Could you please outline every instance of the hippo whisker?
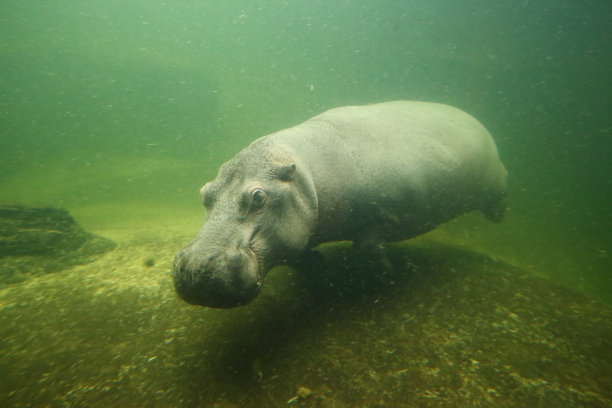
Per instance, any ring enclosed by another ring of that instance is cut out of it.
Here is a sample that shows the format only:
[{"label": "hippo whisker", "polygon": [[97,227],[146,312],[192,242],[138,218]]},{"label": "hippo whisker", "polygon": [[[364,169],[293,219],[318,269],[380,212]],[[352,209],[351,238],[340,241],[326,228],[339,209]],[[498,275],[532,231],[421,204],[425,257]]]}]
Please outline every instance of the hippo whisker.
[{"label": "hippo whisker", "polygon": [[[261,243],[255,240],[250,240],[248,244],[249,249],[254,255],[257,262],[257,268],[258,276],[260,276],[259,280],[263,277],[264,273],[264,254],[265,246]],[[258,282],[259,285],[262,282]]]}]

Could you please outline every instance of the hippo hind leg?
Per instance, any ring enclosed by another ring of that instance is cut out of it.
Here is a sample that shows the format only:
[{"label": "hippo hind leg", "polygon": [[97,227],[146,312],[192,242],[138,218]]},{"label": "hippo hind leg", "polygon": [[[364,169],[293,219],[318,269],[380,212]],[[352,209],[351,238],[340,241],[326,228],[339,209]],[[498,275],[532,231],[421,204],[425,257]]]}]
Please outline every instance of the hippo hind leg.
[{"label": "hippo hind leg", "polygon": [[488,220],[498,223],[502,221],[506,210],[506,202],[503,196],[493,200],[489,201],[486,206],[481,209],[481,211]]}]

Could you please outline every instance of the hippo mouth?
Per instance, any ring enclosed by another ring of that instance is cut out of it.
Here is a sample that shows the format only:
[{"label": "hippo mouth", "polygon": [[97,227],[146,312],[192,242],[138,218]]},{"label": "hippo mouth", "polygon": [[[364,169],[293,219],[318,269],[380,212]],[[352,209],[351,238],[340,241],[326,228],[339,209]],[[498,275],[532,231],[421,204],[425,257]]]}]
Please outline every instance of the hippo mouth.
[{"label": "hippo mouth", "polygon": [[257,285],[261,288],[264,274],[264,255],[263,246],[260,241],[261,240],[256,239],[257,235],[261,228],[261,226],[256,226],[253,231],[248,241],[247,246],[247,252],[249,256],[253,258],[257,265]]}]

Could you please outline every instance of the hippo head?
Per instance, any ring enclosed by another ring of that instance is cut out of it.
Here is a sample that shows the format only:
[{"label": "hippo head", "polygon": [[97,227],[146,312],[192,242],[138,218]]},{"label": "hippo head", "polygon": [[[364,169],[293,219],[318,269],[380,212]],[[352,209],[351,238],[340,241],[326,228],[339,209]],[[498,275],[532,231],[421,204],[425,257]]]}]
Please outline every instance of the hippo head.
[{"label": "hippo head", "polygon": [[222,166],[215,180],[206,184],[200,191],[206,211],[206,217],[203,227],[194,240],[176,254],[174,261],[174,282],[177,293],[189,303],[218,308],[228,308],[248,304],[260,291],[264,277],[269,269],[298,254],[305,249],[317,219],[317,196],[312,178],[306,168],[286,149],[273,148],[252,144]]}]

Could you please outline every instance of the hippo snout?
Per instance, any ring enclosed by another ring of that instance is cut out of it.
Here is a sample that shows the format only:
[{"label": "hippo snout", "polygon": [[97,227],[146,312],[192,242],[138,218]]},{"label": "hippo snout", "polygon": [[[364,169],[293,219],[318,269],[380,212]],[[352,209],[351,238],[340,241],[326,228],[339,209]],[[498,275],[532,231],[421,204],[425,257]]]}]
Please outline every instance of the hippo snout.
[{"label": "hippo snout", "polygon": [[253,252],[247,249],[208,251],[202,251],[192,244],[176,253],[174,261],[173,274],[175,288],[180,297],[189,303],[199,305],[217,308],[230,308],[246,304],[256,297],[261,288],[261,279],[257,257]]}]

